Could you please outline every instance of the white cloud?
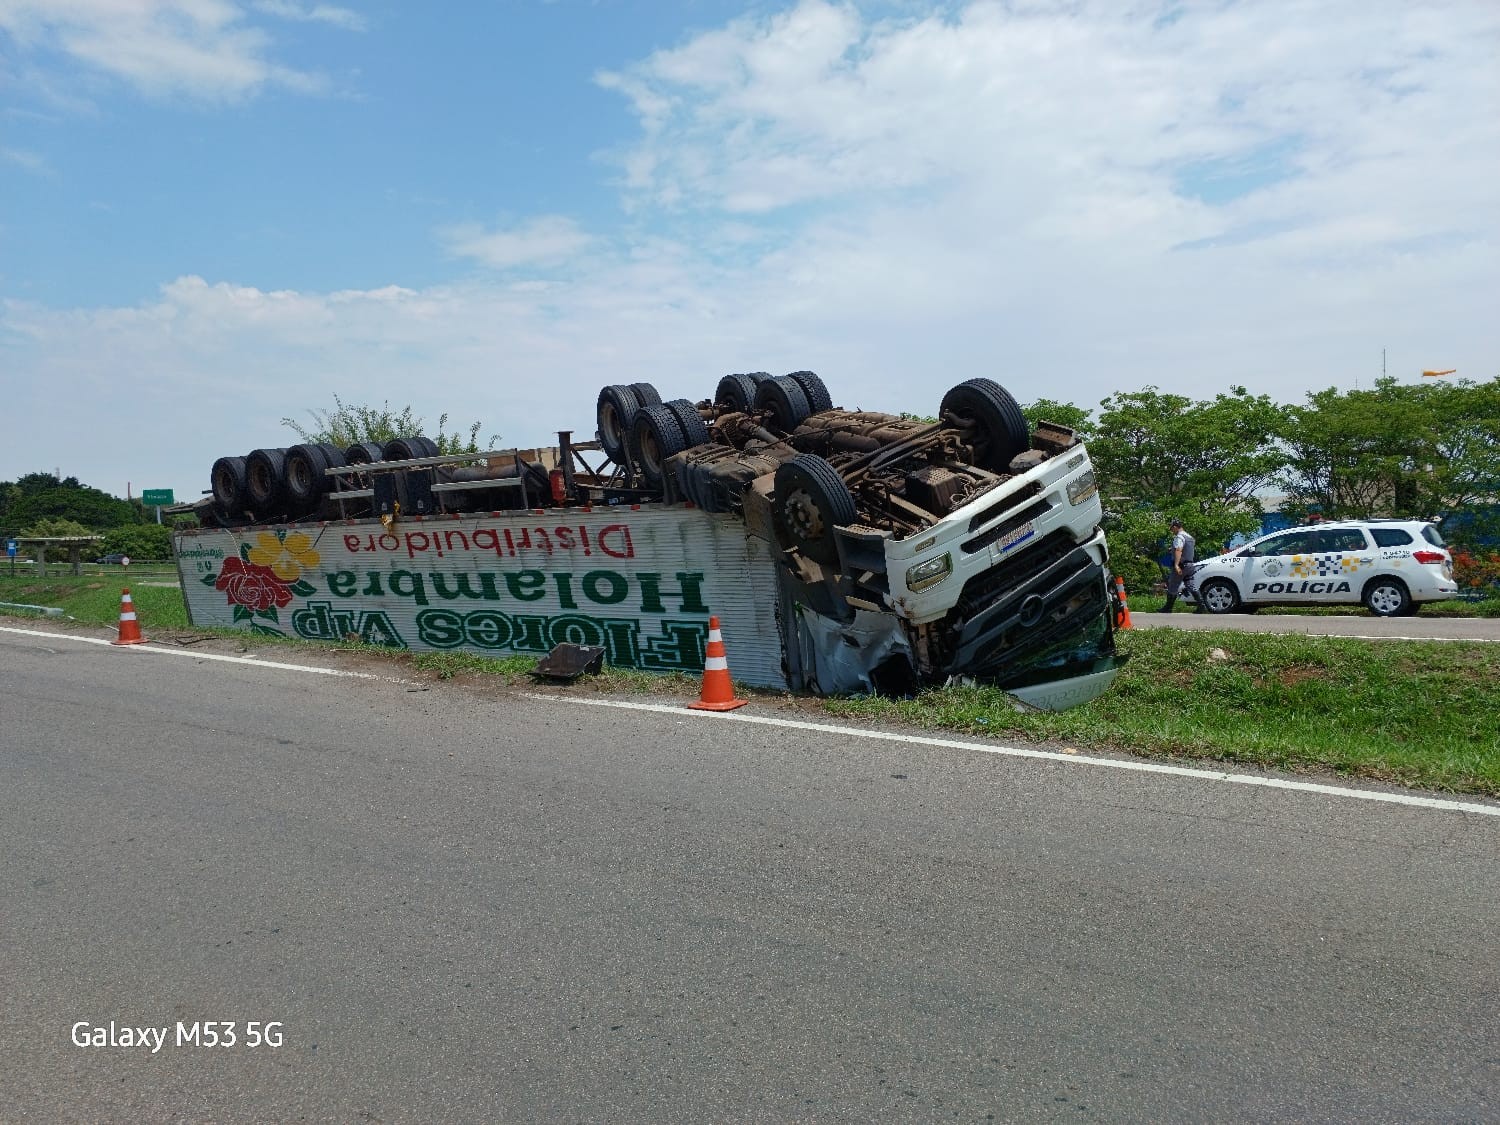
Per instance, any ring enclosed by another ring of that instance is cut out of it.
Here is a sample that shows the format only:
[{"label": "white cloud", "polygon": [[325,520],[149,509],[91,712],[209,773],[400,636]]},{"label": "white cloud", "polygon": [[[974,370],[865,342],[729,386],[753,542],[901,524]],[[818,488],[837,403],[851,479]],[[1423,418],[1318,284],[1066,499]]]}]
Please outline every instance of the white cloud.
[{"label": "white cloud", "polygon": [[[639,136],[616,152],[629,222],[614,231],[554,214],[441,229],[443,250],[503,274],[469,282],[332,293],[264,290],[184,277],[135,308],[59,310],[15,302],[0,307],[0,340],[21,417],[69,403],[80,475],[110,488],[122,463],[138,483],[203,487],[213,458],[289,439],[278,420],[344,398],[407,404],[531,443],[564,426],[589,433],[597,389],[609,382],[655,381],[666,396],[703,397],[727,371],[818,369],[844,405],[930,412],[950,385],[978,374],[1000,379],[1024,402],[1047,396],[1092,406],[1109,393],[1150,385],[1204,399],[1237,382],[1291,403],[1310,390],[1377,377],[1384,347],[1392,374],[1450,367],[1479,380],[1499,371],[1492,305],[1500,280],[1494,185],[1500,181],[1499,9],[1491,4],[1260,0],[1254,3],[973,5],[925,18],[867,19],[854,7],[809,2],[770,18],[741,20],[599,78],[639,115]],[[55,463],[51,436],[42,428],[0,445],[0,479]],[[142,403],[192,420],[163,442],[133,440],[117,422]]]},{"label": "white cloud", "polygon": [[[327,89],[326,78],[277,63],[272,56],[273,40],[266,31],[249,23],[246,8],[233,0],[0,0],[0,26],[26,54],[60,53],[87,72],[104,74],[153,97],[180,95],[210,100],[230,100],[250,96],[269,86],[278,86],[312,94]],[[344,9],[320,5],[311,7],[271,0],[260,8],[280,18],[314,20],[358,30],[358,16]],[[58,78],[51,74],[48,84],[57,85]]]},{"label": "white cloud", "polygon": [[574,258],[587,248],[593,240],[572,220],[562,216],[540,216],[511,229],[488,229],[476,224],[459,224],[439,231],[439,237],[449,253],[456,257],[471,258],[496,269],[507,269],[518,266],[556,266]]},{"label": "white cloud", "polygon": [[39,174],[49,173],[51,169],[45,157],[37,153],[26,150],[10,148],[0,148],[0,159],[19,167],[30,173]]},{"label": "white cloud", "polygon": [[364,16],[350,9],[327,4],[303,4],[293,3],[288,0],[256,0],[253,7],[262,13],[295,22],[322,23],[352,31],[365,31],[367,26]]}]

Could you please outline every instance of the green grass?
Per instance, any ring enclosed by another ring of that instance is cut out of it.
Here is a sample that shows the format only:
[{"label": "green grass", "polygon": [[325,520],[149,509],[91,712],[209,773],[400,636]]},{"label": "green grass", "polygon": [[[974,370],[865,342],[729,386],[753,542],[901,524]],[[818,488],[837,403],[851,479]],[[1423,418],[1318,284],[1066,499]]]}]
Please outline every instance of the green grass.
[{"label": "green grass", "polygon": [[189,625],[181,591],[174,587],[140,585],[141,574],[134,573],[128,578],[117,569],[112,573],[38,577],[0,577],[0,602],[53,606],[62,608],[66,615],[80,621],[106,625],[119,623],[121,592],[128,587],[141,620],[162,628],[183,628]]},{"label": "green grass", "polygon": [[[1430,618],[1500,618],[1500,595],[1475,599],[1449,599],[1434,603],[1426,603],[1419,607],[1418,616]],[[1312,616],[1340,616],[1352,613],[1372,616],[1360,606],[1348,605],[1311,606],[1279,605],[1263,607],[1260,612],[1277,615]],[[1149,593],[1128,593],[1129,606],[1133,612],[1160,612],[1164,608],[1165,596]],[[1192,608],[1191,604],[1180,598],[1175,611],[1180,613]]]},{"label": "green grass", "polygon": [[838,716],[904,721],[918,726],[1066,744],[1076,748],[1123,750],[1152,757],[1206,759],[1230,765],[1254,765],[1296,772],[1330,772],[1427,788],[1500,795],[1500,645],[1451,642],[1364,641],[1346,638],[1283,636],[1217,631],[1133,630],[1121,636],[1121,647],[1132,657],[1111,690],[1089,705],[1058,713],[1017,713],[998,690],[979,688],[934,690],[909,701],[874,699],[830,700],[825,707]]},{"label": "green grass", "polygon": [[[1306,773],[1333,773],[1437,790],[1500,795],[1500,644],[1367,640],[1160,629],[1126,631],[1120,645],[1131,657],[1111,690],[1090,705],[1059,713],[1019,713],[1002,692],[984,688],[939,689],[905,701],[871,698],[831,699],[812,704],[841,719],[895,721],[926,729],[1053,743],[1080,749],[1123,751],[1155,758],[1209,760],[1228,767],[1257,766]],[[121,581],[113,574],[58,578],[0,578],[0,601],[60,606],[76,620],[111,626],[118,621]],[[532,657],[489,658],[462,652],[407,654],[361,645],[340,645],[402,663],[439,678],[491,676],[504,683],[529,683]],[[578,683],[579,689],[617,693],[696,695],[698,677],[610,669]],[[178,589],[135,585],[131,591],[145,631],[189,628]],[[257,637],[254,644],[308,645],[314,642]],[[251,638],[236,630],[203,630],[245,641]],[[764,698],[786,694],[746,692]]]}]

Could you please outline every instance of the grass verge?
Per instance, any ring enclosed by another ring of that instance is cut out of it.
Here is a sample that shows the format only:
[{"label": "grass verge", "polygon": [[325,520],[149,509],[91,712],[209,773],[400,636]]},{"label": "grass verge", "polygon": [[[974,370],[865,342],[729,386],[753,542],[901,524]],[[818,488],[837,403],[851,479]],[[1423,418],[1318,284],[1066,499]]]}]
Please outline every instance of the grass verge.
[{"label": "grass verge", "polygon": [[1363,641],[1358,639],[1156,629],[1122,634],[1120,647],[1132,657],[1111,690],[1090,704],[1064,712],[1017,713],[994,688],[943,689],[906,701],[870,698],[826,701],[829,712],[850,718],[896,720],[931,728],[1058,743],[1080,748],[1121,750],[1152,757],[1195,759],[1300,772],[1329,772],[1423,788],[1500,795],[1500,645],[1453,642]]},{"label": "grass verge", "polygon": [[122,589],[128,588],[141,619],[166,628],[187,627],[188,621],[181,591],[175,587],[140,585],[114,575],[104,576],[83,575],[78,577],[70,576],[0,578],[0,602],[53,606],[62,608],[66,614],[80,621],[101,624],[115,624],[119,620]]},{"label": "grass verge", "polygon": [[[930,690],[911,700],[852,698],[822,700],[816,705],[839,719],[898,722],[922,728],[1053,743],[1083,749],[1124,751],[1150,757],[1200,760],[1305,773],[1331,773],[1436,790],[1500,796],[1500,645],[1340,638],[1158,629],[1122,633],[1120,646],[1132,657],[1109,692],[1086,706],[1059,713],[1017,713],[1004,693],[983,687]],[[59,606],[75,619],[107,626],[118,622],[120,583],[89,577],[0,580],[0,601]],[[406,654],[361,646],[347,646],[388,657],[440,678],[492,676],[507,682],[529,682],[532,657],[489,658],[462,652]],[[675,694],[696,693],[697,677],[610,669],[584,682],[594,691]],[[179,590],[136,585],[131,592],[146,630],[188,628]],[[255,644],[327,646],[302,641],[255,637]],[[207,632],[249,640],[241,631],[213,630]]]},{"label": "grass verge", "polygon": [[[1493,596],[1454,598],[1432,603],[1423,603],[1418,610],[1418,616],[1426,618],[1500,618],[1500,595]],[[1374,617],[1361,607],[1353,605],[1277,605],[1263,607],[1258,611],[1273,615],[1312,616],[1346,616],[1352,613]],[[1134,612],[1159,612],[1164,609],[1165,599],[1163,595],[1148,593],[1138,595],[1131,592],[1128,596],[1130,607]],[[1177,613],[1193,607],[1184,599],[1177,602]]]}]

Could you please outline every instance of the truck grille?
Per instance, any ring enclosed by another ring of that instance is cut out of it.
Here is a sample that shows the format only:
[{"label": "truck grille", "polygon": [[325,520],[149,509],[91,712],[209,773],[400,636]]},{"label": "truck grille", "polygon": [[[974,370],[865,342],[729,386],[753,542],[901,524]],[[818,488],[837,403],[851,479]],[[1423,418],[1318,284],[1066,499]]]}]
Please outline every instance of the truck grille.
[{"label": "truck grille", "polygon": [[970,519],[969,532],[975,531],[1001,516],[1016,505],[1041,493],[1042,489],[1040,484],[1034,481],[1021,488],[1008,494]]},{"label": "truck grille", "polygon": [[965,585],[956,607],[960,618],[967,619],[985,608],[999,595],[1027,585],[1038,575],[1048,570],[1078,547],[1067,529],[1058,529],[1030,547],[1007,556],[999,565],[971,578]]},{"label": "truck grille", "polygon": [[1049,500],[1043,499],[1032,504],[1006,518],[985,533],[963,543],[960,547],[964,553],[971,554],[987,548],[991,544],[1000,540],[1007,534],[1031,521],[1042,518],[1053,507]]},{"label": "truck grille", "polygon": [[1113,652],[1104,569],[1063,531],[1009,561],[1002,571],[979,576],[967,585],[957,608],[962,617],[954,644],[951,668],[1002,684],[1032,674],[1039,666],[1093,658]]}]

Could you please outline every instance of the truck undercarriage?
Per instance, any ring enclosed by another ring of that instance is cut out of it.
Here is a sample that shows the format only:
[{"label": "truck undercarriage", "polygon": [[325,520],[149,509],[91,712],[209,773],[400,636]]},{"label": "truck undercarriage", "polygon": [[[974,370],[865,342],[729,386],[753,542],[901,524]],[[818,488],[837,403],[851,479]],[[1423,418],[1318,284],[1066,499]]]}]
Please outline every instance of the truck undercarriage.
[{"label": "truck undercarriage", "polygon": [[596,401],[597,441],[576,444],[565,430],[554,448],[445,456],[426,437],[337,447],[309,445],[220,459],[212,470],[212,498],[195,506],[205,524],[225,526],[376,516],[389,526],[402,518],[456,512],[662,502],[739,515],[750,534],[771,545],[809,629],[843,651],[817,662],[816,686],[825,691],[909,690],[919,684],[963,680],[994,684],[1044,705],[1070,705],[1103,690],[1121,661],[1114,647],[1115,606],[1092,466],[1074,431],[1044,422],[1031,429],[1011,395],[987,378],[959,383],[945,395],[933,420],[835,407],[820,377],[802,370],[774,378],[761,373],[724,376],[709,399],[664,401],[650,383],[606,386]]}]

